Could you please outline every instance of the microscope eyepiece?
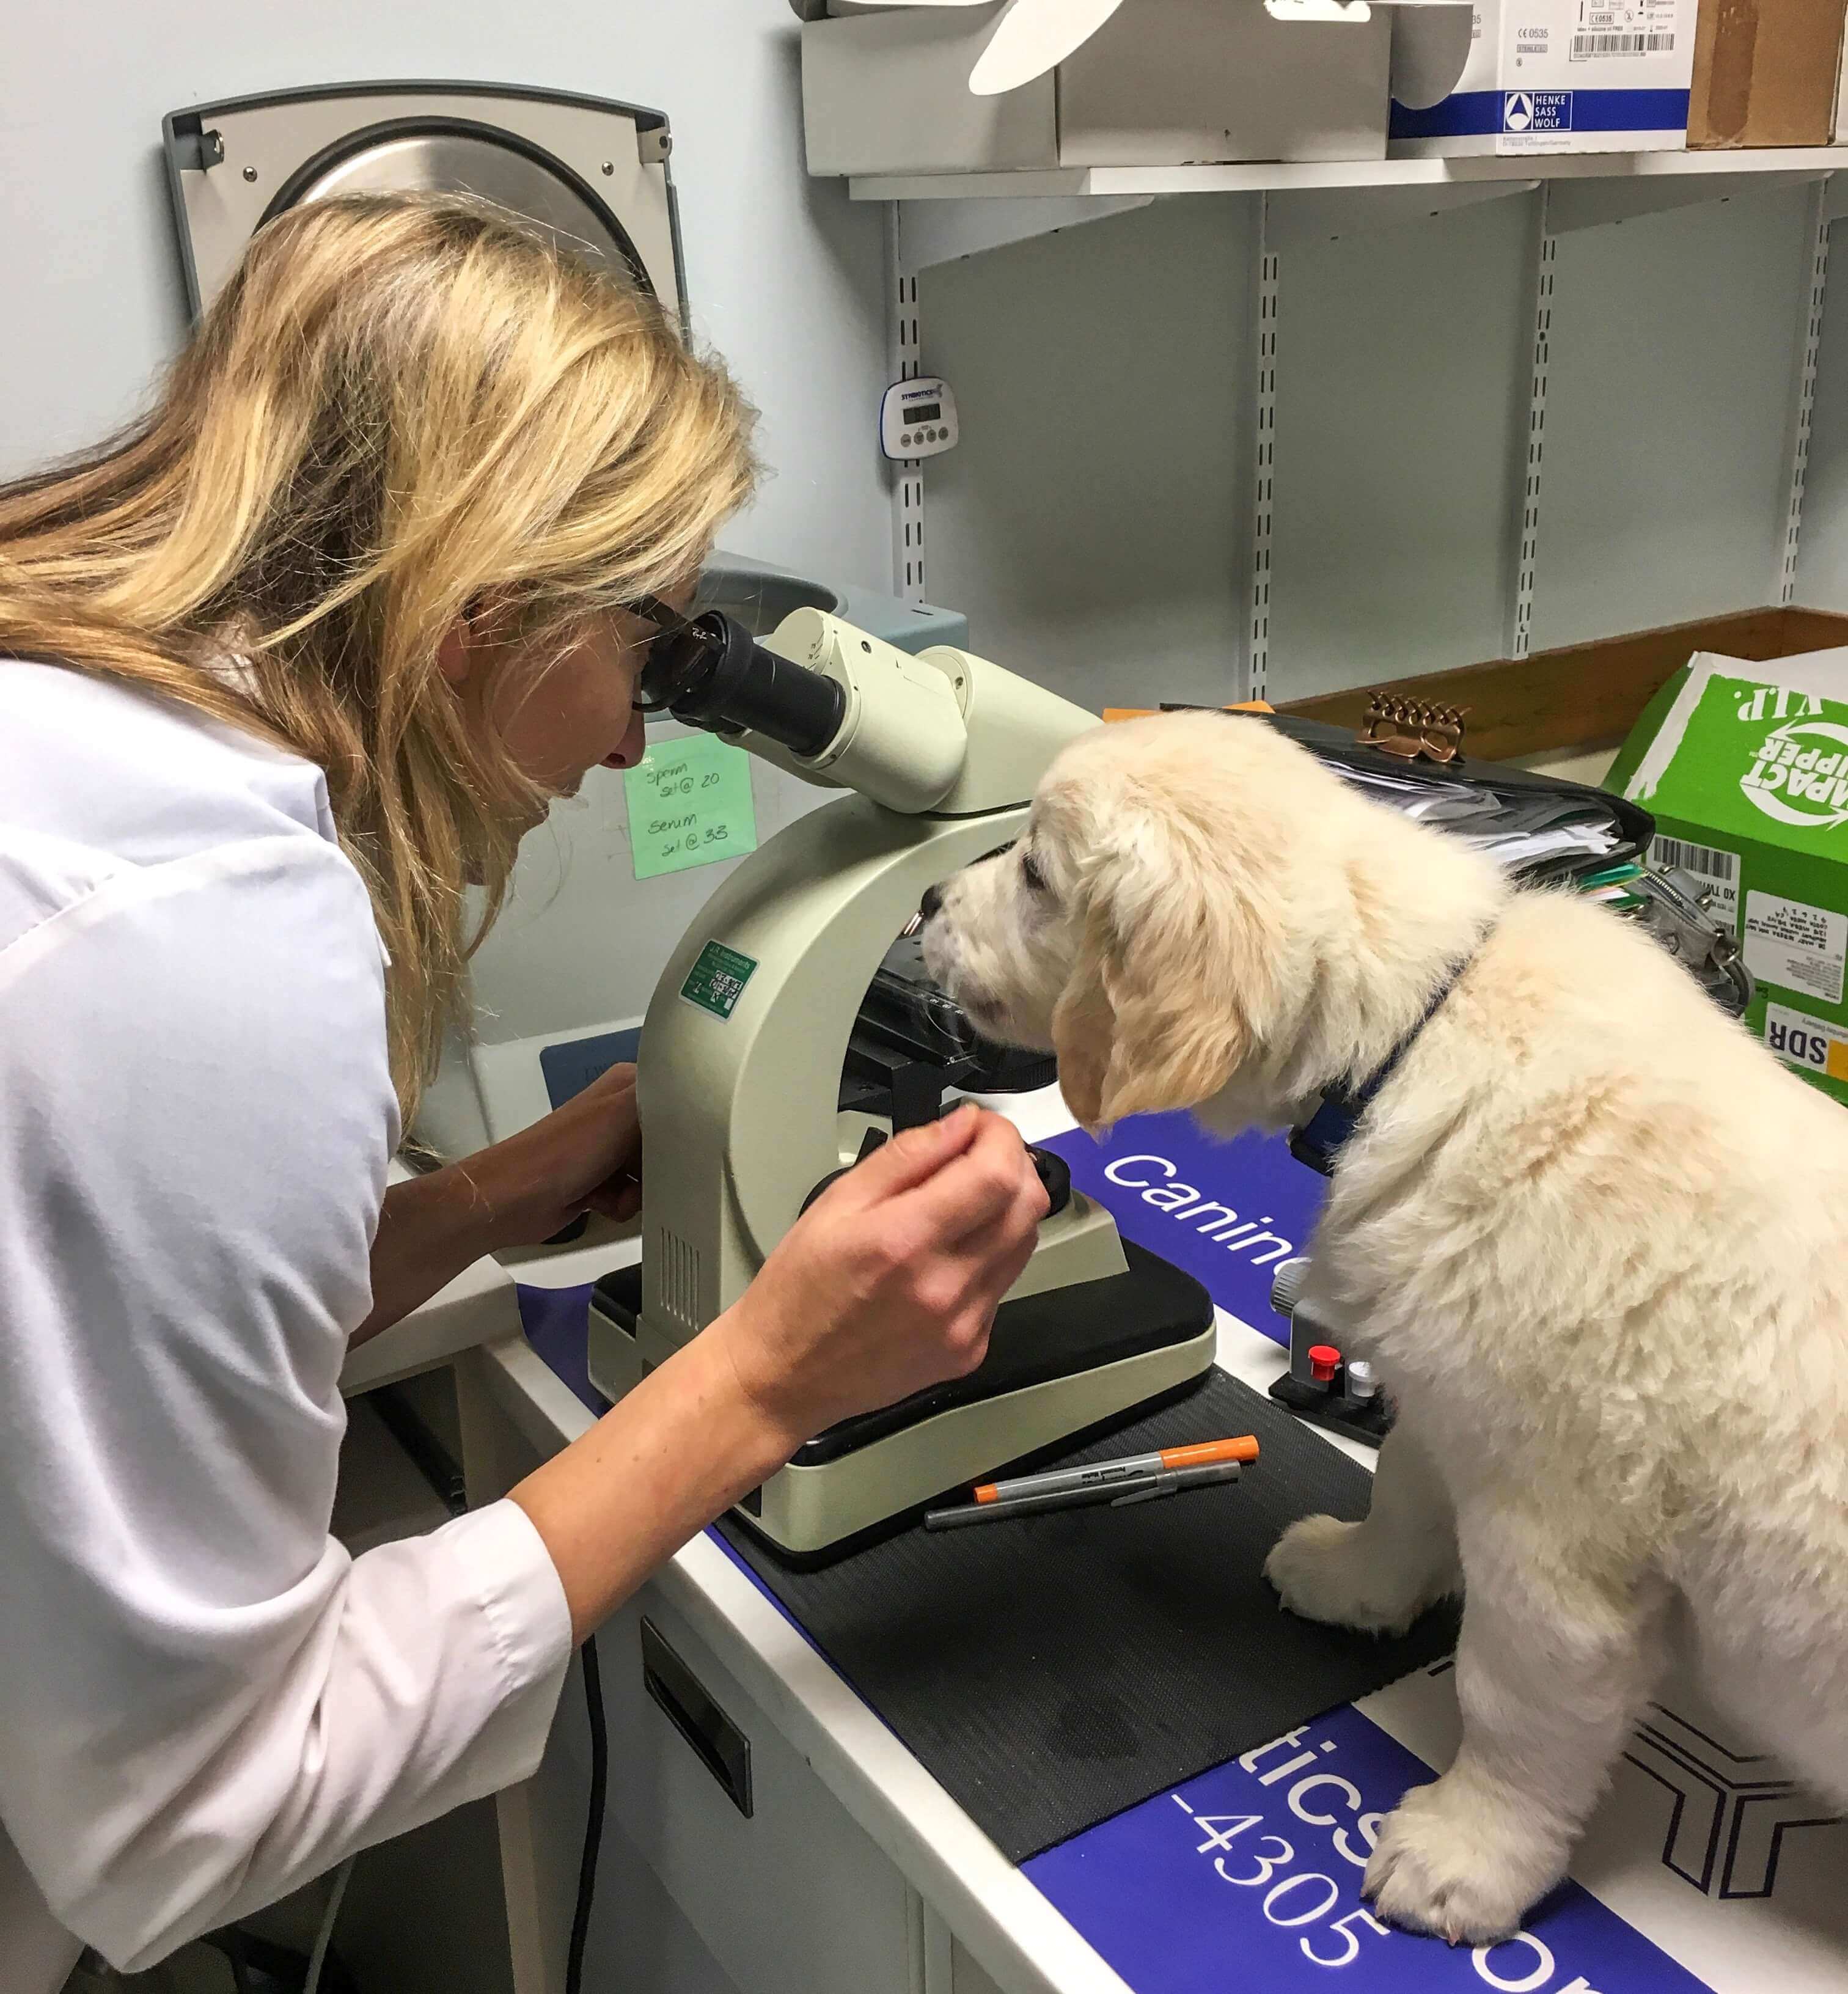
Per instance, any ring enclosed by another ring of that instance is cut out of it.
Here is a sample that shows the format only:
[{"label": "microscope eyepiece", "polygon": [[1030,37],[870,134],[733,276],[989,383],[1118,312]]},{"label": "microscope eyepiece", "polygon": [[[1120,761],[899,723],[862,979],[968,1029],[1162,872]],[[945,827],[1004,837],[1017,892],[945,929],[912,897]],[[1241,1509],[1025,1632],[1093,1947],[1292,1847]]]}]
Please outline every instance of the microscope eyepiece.
[{"label": "microscope eyepiece", "polygon": [[722,734],[747,731],[760,734],[804,758],[819,754],[836,737],[845,710],[845,691],[833,678],[785,660],[759,646],[742,625],[717,610],[684,618],[651,598],[636,605],[637,612],[664,626],[650,646],[641,677],[639,704],[644,711],[667,711],[681,721]]}]

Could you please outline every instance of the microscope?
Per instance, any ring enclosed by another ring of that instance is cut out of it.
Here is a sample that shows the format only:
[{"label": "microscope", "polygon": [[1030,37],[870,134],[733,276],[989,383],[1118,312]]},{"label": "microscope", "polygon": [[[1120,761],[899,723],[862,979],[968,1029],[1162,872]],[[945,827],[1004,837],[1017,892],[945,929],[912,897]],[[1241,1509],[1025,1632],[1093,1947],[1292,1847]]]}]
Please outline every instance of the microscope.
[{"label": "microscope", "polygon": [[[652,599],[636,608],[660,629],[641,675],[642,704],[722,736],[808,783],[845,793],[789,825],[736,867],[708,902],[668,962],[644,1018],[639,1054],[639,1101],[647,1156],[642,1263],[598,1283],[591,1314],[590,1376],[614,1400],[735,1302],[807,1202],[894,1131],[939,1113],[943,1083],[983,1065],[893,1059],[883,1100],[843,1089],[843,1074],[869,994],[928,888],[1017,837],[1040,776],[1065,742],[1099,724],[1093,715],[984,660],[945,646],[910,656],[814,608],[795,610],[762,642],[720,612],[685,618]],[[1192,1389],[1212,1365],[1215,1339],[1211,1299],[1193,1279],[1120,1236],[1109,1214],[1074,1188],[1060,1159],[1035,1155],[1051,1201],[1032,1260],[999,1307],[988,1357],[975,1372],[818,1434],[739,1508],[750,1526],[795,1560],[831,1556],[972,1482]]]}]

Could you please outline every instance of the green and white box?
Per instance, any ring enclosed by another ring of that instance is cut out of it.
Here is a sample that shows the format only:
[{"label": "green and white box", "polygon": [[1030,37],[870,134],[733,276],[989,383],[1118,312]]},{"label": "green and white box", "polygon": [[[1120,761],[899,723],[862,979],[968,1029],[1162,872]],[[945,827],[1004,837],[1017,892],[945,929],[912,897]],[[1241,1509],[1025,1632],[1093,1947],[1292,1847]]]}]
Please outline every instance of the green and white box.
[{"label": "green and white box", "polygon": [[1733,924],[1757,990],[1745,1021],[1781,1058],[1833,1097],[1848,1104],[1848,1009],[1843,982],[1848,955],[1848,650],[1838,649],[1758,664],[1699,653],[1665,686],[1630,735],[1606,785],[1651,810],[1658,823],[1652,858],[1686,871],[1712,891],[1713,910]]}]

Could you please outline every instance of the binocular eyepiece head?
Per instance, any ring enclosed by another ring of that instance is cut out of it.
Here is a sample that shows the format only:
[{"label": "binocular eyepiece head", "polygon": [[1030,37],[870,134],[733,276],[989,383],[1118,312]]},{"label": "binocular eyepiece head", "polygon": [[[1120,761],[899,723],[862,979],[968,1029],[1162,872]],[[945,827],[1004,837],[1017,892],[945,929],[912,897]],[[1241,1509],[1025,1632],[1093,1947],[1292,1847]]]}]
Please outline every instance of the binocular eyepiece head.
[{"label": "binocular eyepiece head", "polygon": [[749,731],[772,739],[800,757],[813,757],[825,750],[838,734],[845,711],[845,691],[833,678],[778,656],[759,646],[740,622],[715,609],[685,618],[654,598],[646,598],[634,605],[635,612],[660,626],[660,633],[650,644],[641,675],[637,704],[646,713],[665,711],[684,723],[723,735]]}]

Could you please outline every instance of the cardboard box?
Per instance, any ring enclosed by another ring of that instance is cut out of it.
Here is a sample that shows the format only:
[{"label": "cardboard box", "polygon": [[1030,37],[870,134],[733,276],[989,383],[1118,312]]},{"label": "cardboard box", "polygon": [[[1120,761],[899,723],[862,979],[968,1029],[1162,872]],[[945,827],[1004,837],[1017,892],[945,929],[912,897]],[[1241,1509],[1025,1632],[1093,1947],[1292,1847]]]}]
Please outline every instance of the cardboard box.
[{"label": "cardboard box", "polygon": [[1440,103],[1421,110],[1395,101],[1391,111],[1389,151],[1395,158],[1682,149],[1685,144],[1696,26],[1696,0],[1478,0],[1470,52],[1455,89]]},{"label": "cardboard box", "polygon": [[1848,0],[1699,0],[1688,130],[1689,148],[1819,146],[1831,143],[1836,128],[1845,18],[1848,19]]},{"label": "cardboard box", "polygon": [[805,22],[801,33],[807,169],[813,175],[1029,170],[1075,166],[1164,166],[1252,159],[1340,160],[1385,156],[1392,7],[1376,7],[1366,22],[1275,19],[1259,0],[1130,0],[1057,70],[1003,96],[975,98],[967,81],[999,9],[993,6],[917,9]]},{"label": "cardboard box", "polygon": [[1699,653],[1662,689],[1627,740],[1606,785],[1654,813],[1659,831],[1651,855],[1687,872],[1712,891],[1713,912],[1733,921],[1757,990],[1744,1021],[1778,1057],[1839,1101],[1848,1098],[1848,650],[1833,650],[1757,664]]}]

